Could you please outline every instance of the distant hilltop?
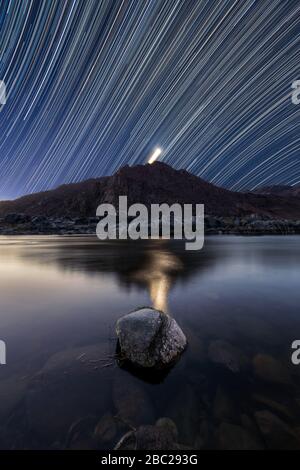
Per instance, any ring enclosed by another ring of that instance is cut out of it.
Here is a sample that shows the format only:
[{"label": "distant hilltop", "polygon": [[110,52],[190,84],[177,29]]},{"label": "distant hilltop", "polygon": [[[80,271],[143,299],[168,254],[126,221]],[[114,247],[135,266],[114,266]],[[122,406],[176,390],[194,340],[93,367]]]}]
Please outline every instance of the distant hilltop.
[{"label": "distant hilltop", "polygon": [[283,185],[274,185],[270,186],[267,186],[259,188],[258,188],[252,192],[258,194],[270,195],[274,195],[284,197],[288,197],[292,196],[296,197],[300,197],[300,185],[293,186]]},{"label": "distant hilltop", "polygon": [[242,217],[254,214],[261,217],[277,219],[300,219],[300,188],[273,186],[246,193],[234,192],[214,185],[184,170],[177,170],[162,162],[156,162],[150,165],[124,166],[111,176],[91,179],[82,182],[63,185],[55,189],[24,196],[12,201],[0,201],[0,218],[12,213],[33,216],[60,217],[95,217],[97,205],[106,202],[118,205],[118,195],[127,195],[129,205],[138,202],[148,206],[152,203],[194,203],[201,203],[205,205],[205,213],[215,216],[224,217]]}]

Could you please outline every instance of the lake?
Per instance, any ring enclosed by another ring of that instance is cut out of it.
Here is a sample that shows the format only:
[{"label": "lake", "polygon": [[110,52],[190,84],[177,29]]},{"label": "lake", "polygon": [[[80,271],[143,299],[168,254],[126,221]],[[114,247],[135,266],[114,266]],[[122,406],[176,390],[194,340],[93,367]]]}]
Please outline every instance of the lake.
[{"label": "lake", "polygon": [[[291,364],[292,342],[300,337],[300,240],[298,236],[250,237],[226,236],[206,237],[204,249],[199,252],[185,251],[184,243],[161,240],[138,242],[99,242],[95,237],[0,237],[0,339],[6,342],[8,364],[0,366],[0,447],[4,449],[112,449],[126,432],[145,424],[155,424],[159,418],[169,417],[175,424],[174,438],[182,449],[237,448],[300,448],[300,366]],[[158,376],[142,375],[122,368],[115,358],[116,345],[115,324],[119,317],[141,306],[153,306],[173,316],[186,334],[189,342],[188,348],[172,369]]]}]

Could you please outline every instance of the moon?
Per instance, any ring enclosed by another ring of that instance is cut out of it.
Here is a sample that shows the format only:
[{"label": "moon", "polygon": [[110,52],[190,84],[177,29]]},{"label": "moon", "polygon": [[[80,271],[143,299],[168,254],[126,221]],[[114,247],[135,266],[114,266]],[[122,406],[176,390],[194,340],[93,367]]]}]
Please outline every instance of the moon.
[{"label": "moon", "polygon": [[153,152],[148,161],[148,164],[152,164],[153,162],[157,160],[157,159],[162,153],[162,149],[158,147],[153,151]]}]

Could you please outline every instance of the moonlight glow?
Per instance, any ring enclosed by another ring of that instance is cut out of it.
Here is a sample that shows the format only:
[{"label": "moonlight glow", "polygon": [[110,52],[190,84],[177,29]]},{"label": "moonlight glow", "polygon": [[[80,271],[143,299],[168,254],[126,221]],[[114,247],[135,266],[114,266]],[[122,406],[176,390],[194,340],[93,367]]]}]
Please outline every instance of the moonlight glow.
[{"label": "moonlight glow", "polygon": [[156,161],[158,157],[162,154],[162,151],[159,147],[155,149],[148,161],[149,164],[151,164],[155,161]]}]

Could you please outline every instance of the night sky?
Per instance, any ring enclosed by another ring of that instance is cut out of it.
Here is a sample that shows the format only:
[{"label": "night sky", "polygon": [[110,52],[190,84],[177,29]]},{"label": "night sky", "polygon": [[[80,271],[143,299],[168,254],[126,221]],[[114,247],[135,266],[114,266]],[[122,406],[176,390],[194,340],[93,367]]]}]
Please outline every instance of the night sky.
[{"label": "night sky", "polygon": [[62,183],[110,174],[125,164],[144,163],[157,145],[164,150],[159,159],[177,168],[184,168],[216,184],[237,190],[251,189],[261,185],[300,183],[300,107],[291,102],[291,83],[300,77],[300,0],[123,0],[0,0],[0,79],[5,81],[8,93],[7,102],[0,110],[0,199],[11,198],[27,193],[54,187]]}]

